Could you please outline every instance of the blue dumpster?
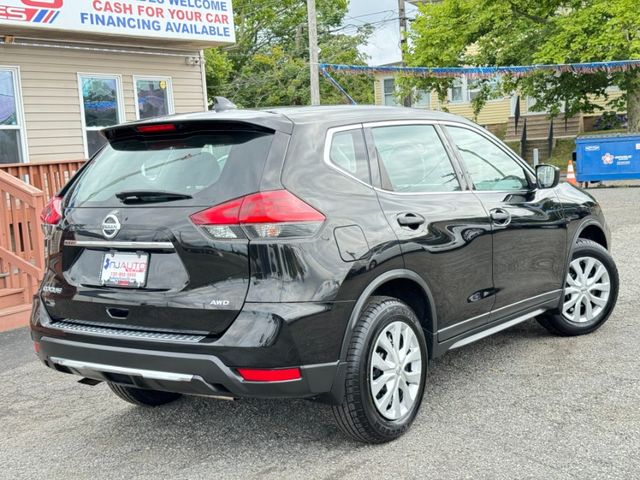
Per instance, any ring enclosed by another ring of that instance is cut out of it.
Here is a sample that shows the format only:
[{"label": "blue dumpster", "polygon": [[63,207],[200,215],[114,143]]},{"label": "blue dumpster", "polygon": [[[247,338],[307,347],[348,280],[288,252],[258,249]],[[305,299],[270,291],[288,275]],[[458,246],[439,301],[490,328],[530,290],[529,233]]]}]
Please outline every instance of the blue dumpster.
[{"label": "blue dumpster", "polygon": [[640,179],[640,134],[612,134],[610,135],[599,135],[583,136],[576,139],[576,178],[578,182],[636,179]]}]

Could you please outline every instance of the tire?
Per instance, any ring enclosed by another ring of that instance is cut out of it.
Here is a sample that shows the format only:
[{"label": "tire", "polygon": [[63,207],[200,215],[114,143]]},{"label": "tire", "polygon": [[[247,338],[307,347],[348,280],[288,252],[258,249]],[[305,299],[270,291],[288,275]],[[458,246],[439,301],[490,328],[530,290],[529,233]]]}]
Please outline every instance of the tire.
[{"label": "tire", "polygon": [[115,383],[107,382],[109,387],[118,397],[127,402],[139,406],[154,407],[166,404],[174,401],[181,397],[181,394],[177,393],[151,390],[142,389],[120,385]]},{"label": "tire", "polygon": [[[352,335],[346,360],[345,395],[341,404],[332,407],[338,426],[345,434],[358,441],[368,443],[384,443],[396,439],[407,431],[419,411],[424,391],[428,360],[428,354],[423,329],[417,317],[411,308],[399,300],[391,297],[372,297],[361,314]],[[390,353],[394,338],[399,338],[398,345],[401,350]],[[375,395],[372,391],[384,384]],[[379,365],[385,370],[379,369],[375,365]]]},{"label": "tire", "polygon": [[[607,321],[613,310],[617,301],[619,286],[619,279],[617,267],[609,252],[599,244],[593,241],[585,239],[578,239],[572,255],[564,288],[563,304],[560,309],[546,313],[538,319],[539,323],[551,333],[560,336],[577,336],[591,333],[598,329]],[[587,285],[593,280],[593,287],[586,287],[589,296],[584,295],[584,286],[578,287],[579,279],[574,277],[575,271],[572,266],[579,259],[584,259],[577,268],[588,270],[587,262],[593,260],[593,267],[586,273],[587,277],[592,273],[592,278],[587,281]],[[564,309],[573,299],[582,295],[578,302],[580,306]],[[600,269],[600,264],[607,272],[599,279],[596,278]],[[603,289],[608,284],[609,290],[605,301],[605,293]],[[591,304],[591,317],[587,311],[587,302]],[[574,278],[573,285],[569,283],[572,277]]]}]

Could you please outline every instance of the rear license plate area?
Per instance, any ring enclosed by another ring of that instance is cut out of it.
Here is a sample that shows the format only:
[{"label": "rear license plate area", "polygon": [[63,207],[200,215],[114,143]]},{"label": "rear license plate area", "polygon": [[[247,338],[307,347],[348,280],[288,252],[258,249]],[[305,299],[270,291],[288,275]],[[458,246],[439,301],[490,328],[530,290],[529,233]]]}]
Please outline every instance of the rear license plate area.
[{"label": "rear license plate area", "polygon": [[131,252],[109,252],[104,254],[101,269],[100,280],[101,285],[124,288],[143,288],[146,284],[149,261],[149,256],[147,253]]}]

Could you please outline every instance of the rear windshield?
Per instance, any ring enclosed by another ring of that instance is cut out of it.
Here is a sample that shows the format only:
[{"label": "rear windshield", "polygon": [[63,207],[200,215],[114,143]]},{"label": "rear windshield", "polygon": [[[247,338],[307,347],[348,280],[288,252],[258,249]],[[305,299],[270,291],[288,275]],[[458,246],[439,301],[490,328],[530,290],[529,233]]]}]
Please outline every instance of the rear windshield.
[{"label": "rear windshield", "polygon": [[180,204],[207,205],[248,194],[257,191],[266,159],[269,153],[273,135],[260,132],[233,131],[229,132],[218,132],[168,139],[131,140],[112,143],[101,152],[82,173],[67,197],[69,207],[123,206],[123,202],[115,195],[133,191],[166,192],[185,195],[193,198],[186,200],[180,200]]}]

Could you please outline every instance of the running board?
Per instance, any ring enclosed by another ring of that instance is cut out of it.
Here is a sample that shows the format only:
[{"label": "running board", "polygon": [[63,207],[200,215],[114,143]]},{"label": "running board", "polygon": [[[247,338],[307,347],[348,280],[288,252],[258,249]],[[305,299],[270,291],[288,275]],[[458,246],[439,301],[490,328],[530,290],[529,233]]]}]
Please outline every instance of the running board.
[{"label": "running board", "polygon": [[492,335],[535,317],[545,312],[547,309],[539,309],[518,317],[485,330],[465,338],[454,343],[449,349],[450,350],[456,349],[474,342]]}]

